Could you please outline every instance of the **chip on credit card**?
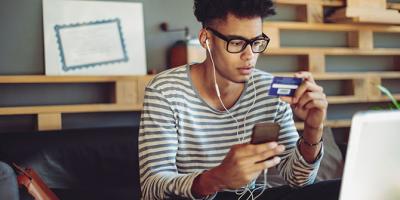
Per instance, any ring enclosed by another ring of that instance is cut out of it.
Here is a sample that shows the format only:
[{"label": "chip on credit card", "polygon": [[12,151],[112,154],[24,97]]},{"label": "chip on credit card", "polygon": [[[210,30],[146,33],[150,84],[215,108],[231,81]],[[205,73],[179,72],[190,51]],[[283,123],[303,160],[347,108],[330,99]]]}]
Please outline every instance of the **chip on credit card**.
[{"label": "chip on credit card", "polygon": [[299,86],[302,82],[302,80],[301,78],[289,77],[279,77],[277,76],[273,78],[270,89],[269,90],[269,95],[274,96],[294,96],[295,91]]}]

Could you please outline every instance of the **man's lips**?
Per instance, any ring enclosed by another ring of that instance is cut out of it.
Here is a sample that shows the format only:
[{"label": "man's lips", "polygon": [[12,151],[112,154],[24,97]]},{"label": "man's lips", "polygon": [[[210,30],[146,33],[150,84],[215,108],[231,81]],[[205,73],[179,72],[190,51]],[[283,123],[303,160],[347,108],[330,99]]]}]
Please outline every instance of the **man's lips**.
[{"label": "man's lips", "polygon": [[253,68],[253,67],[248,66],[250,67],[245,66],[247,67],[239,67],[238,70],[239,70],[241,74],[247,75],[251,73]]}]

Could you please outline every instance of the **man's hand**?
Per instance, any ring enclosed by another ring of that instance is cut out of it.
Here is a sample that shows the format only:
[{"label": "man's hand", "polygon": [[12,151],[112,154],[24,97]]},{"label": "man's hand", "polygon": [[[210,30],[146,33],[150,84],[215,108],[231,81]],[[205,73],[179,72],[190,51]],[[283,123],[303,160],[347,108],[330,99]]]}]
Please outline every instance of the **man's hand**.
[{"label": "man's hand", "polygon": [[294,113],[300,119],[304,120],[306,126],[313,128],[319,128],[323,125],[326,115],[328,104],[326,97],[323,91],[323,88],[317,85],[314,80],[311,73],[307,72],[299,72],[294,75],[298,78],[303,78],[303,82],[296,91],[293,97],[281,97],[282,100],[287,102],[292,105]]},{"label": "man's hand", "polygon": [[321,149],[321,145],[313,145],[316,144],[320,144],[322,136],[323,123],[326,117],[327,110],[328,104],[326,96],[323,92],[323,88],[317,85],[312,77],[311,73],[307,72],[300,72],[295,74],[295,77],[299,78],[303,78],[303,83],[297,89],[293,98],[289,97],[281,97],[282,100],[287,102],[292,105],[294,112],[296,116],[304,121],[303,141],[300,144],[300,152],[306,161],[310,163],[313,163],[317,157]]},{"label": "man's hand", "polygon": [[[205,172],[197,177],[194,182],[192,188],[193,193],[197,196],[205,196],[226,189],[237,189],[247,184],[259,176],[262,171],[276,165],[280,162],[280,158],[276,156],[284,151],[284,145],[279,145],[275,142],[270,142],[256,145],[250,144],[242,144],[234,145],[228,153],[220,165]],[[270,158],[273,159],[266,160]]]},{"label": "man's hand", "polygon": [[[216,175],[218,176],[222,185],[227,189],[237,189],[247,184],[251,181],[258,177],[263,170],[274,166],[280,162],[280,158],[275,156],[280,153],[284,150],[284,145],[279,145],[275,142],[270,142],[272,143],[267,143],[255,145],[249,144],[242,144],[233,146],[230,151],[222,162],[219,166],[215,168]],[[270,160],[266,160],[270,158],[274,158]]]}]

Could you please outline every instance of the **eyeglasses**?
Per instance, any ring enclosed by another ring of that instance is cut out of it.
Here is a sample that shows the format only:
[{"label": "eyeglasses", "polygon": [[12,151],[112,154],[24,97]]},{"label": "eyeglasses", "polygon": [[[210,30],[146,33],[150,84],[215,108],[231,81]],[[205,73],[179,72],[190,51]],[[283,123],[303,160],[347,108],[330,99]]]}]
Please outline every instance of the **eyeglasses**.
[{"label": "eyeglasses", "polygon": [[261,36],[260,36],[250,40],[239,36],[226,36],[219,32],[211,28],[207,27],[205,28],[210,31],[214,34],[214,35],[223,40],[227,42],[226,46],[226,50],[231,53],[238,53],[242,52],[250,43],[253,54],[254,53],[260,53],[264,51],[267,47],[270,40],[270,38],[266,35],[263,32]]}]

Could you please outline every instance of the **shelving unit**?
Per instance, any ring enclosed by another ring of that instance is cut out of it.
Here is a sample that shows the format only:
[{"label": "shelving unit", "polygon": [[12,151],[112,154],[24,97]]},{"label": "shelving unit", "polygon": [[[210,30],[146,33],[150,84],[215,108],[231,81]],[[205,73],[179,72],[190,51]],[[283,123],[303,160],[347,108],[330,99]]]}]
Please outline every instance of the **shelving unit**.
[{"label": "shelving unit", "polygon": [[[264,23],[263,31],[271,38],[268,50],[264,52],[264,56],[298,56],[298,70],[306,70],[312,72],[316,81],[324,82],[325,81],[344,81],[347,83],[346,94],[340,95],[331,95],[327,97],[329,104],[351,104],[364,103],[389,102],[388,98],[382,94],[376,86],[386,79],[400,80],[400,48],[376,48],[373,43],[377,33],[381,33],[400,34],[400,26],[383,24],[333,23],[324,23],[324,8],[344,8],[347,4],[345,0],[275,0],[275,4],[294,6],[296,7],[297,15],[297,21],[286,22],[274,21],[268,21]],[[334,73],[327,71],[326,60],[328,56],[391,56],[394,60],[394,65],[391,71],[357,72],[346,73],[336,72]],[[343,47],[312,47],[302,46],[290,47],[281,45],[281,36],[283,31],[338,32],[344,32],[347,36],[347,46]],[[324,125],[334,128],[350,127],[350,119],[334,120],[328,119]],[[400,9],[400,3],[387,3],[387,9]],[[292,73],[277,73],[275,75],[292,76]],[[296,125],[300,130],[304,128],[301,122],[297,122]],[[400,94],[394,94],[395,99],[400,100]],[[383,0],[373,2],[375,3],[379,2],[383,5]],[[353,2],[358,0],[347,0]]]},{"label": "shelving unit", "polygon": [[339,22],[364,23],[400,24],[400,13],[394,8],[398,8],[398,4],[389,4],[384,0],[347,0],[346,4],[346,8],[342,8],[338,10],[332,15],[328,18],[332,21]]},{"label": "shelving unit", "polygon": [[[295,5],[306,5],[310,3],[313,3],[321,5],[325,7],[344,7],[346,4],[345,0],[302,0],[274,0],[272,1],[278,4]],[[389,9],[393,9],[400,10],[400,3],[394,3],[386,2],[387,8]]]},{"label": "shelving unit", "polygon": [[[298,63],[299,70],[306,70],[312,72],[316,81],[322,83],[331,81],[345,83],[346,90],[341,94],[328,95],[327,99],[330,105],[337,105],[382,102],[389,102],[388,98],[382,94],[376,86],[386,80],[400,80],[400,48],[378,48],[373,45],[377,33],[400,34],[400,26],[381,24],[360,24],[324,23],[324,8],[339,8],[347,6],[345,0],[275,0],[274,2],[281,5],[296,6],[297,21],[289,22],[277,22],[269,21],[264,23],[264,32],[272,38],[269,47],[263,56],[299,56]],[[112,101],[107,103],[82,104],[74,105],[55,105],[0,107],[0,115],[37,115],[37,126],[39,130],[62,129],[63,114],[68,113],[113,112],[121,112],[140,111],[142,107],[144,91],[144,87],[153,76],[42,76],[0,76],[0,84],[44,84],[63,83],[67,84],[78,83],[109,83],[113,85]],[[394,65],[390,71],[360,72],[343,73],[339,72],[328,72],[326,64],[328,56],[390,56],[394,58]],[[281,36],[283,31],[344,32],[347,36],[347,42],[345,47],[293,47],[281,45]],[[350,119],[331,120],[327,119],[325,125],[334,128],[344,128],[350,126]],[[400,3],[387,3],[387,8],[400,10]],[[282,76],[292,76],[292,73],[273,73]],[[195,56],[204,56],[204,51],[196,51]],[[304,128],[301,122],[297,122],[296,127],[300,130]],[[400,94],[394,94],[395,98],[400,100]]]},{"label": "shelving unit", "polygon": [[[324,20],[324,8],[337,8],[337,10],[328,20],[339,22],[355,23],[359,22],[374,23],[391,23],[400,24],[399,20],[400,14],[396,11],[400,10],[400,3],[391,3],[384,0],[273,0],[274,3],[284,5],[296,6],[298,20],[310,23],[322,23]],[[369,14],[374,12],[374,15]],[[349,5],[351,7],[345,7]]]},{"label": "shelving unit", "polygon": [[[0,107],[0,115],[37,115],[37,124],[38,130],[47,130],[62,129],[62,114],[69,113],[109,112],[141,111],[142,107],[144,91],[144,87],[153,76],[95,76],[69,76],[65,77],[51,76],[0,76],[0,84],[17,84],[48,83],[112,83],[114,88],[113,101],[109,103],[95,104],[61,105],[29,106],[5,107]],[[354,73],[350,74],[331,73],[329,74],[314,74],[314,78],[318,81],[331,80],[351,80],[355,82],[354,87],[355,94],[346,96],[329,96],[328,101],[332,104],[337,104],[353,102],[366,102],[371,101],[363,92],[369,83],[364,83],[365,74]],[[337,128],[350,126],[350,120],[328,120],[326,126]],[[391,78],[400,78],[400,73],[395,74],[391,73],[386,73],[380,77]],[[375,97],[374,101],[388,100],[384,96]],[[286,76],[290,76],[293,74],[285,73],[276,73],[273,75]],[[300,130],[304,128],[302,123],[296,123],[296,127]],[[372,77],[377,75],[373,73],[368,73],[367,76]],[[355,84],[358,82],[362,82],[362,84]],[[376,90],[369,93],[376,93]],[[400,94],[396,97],[400,99]]]},{"label": "shelving unit", "polygon": [[61,105],[29,106],[5,107],[0,107],[0,115],[37,115],[37,124],[38,130],[47,130],[62,129],[62,113],[78,113],[101,112],[135,111],[141,111],[145,85],[153,76],[0,76],[0,84],[16,84],[67,83],[109,83],[113,84],[113,93],[112,102],[108,103],[96,104]]}]

